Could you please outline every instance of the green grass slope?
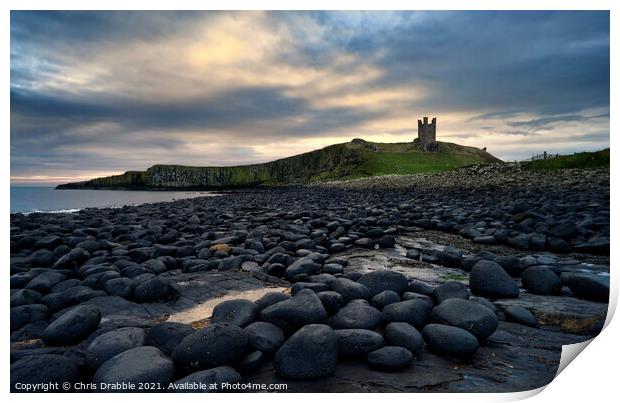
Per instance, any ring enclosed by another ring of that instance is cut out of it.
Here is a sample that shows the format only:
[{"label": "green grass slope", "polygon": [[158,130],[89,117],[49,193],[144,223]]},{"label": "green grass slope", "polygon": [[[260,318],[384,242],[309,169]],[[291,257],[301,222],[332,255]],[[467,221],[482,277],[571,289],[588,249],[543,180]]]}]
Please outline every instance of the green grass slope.
[{"label": "green grass slope", "polygon": [[177,165],[156,165],[144,171],[130,171],[123,174],[104,178],[97,178],[89,181],[59,185],[58,188],[133,189],[198,189],[293,185],[320,181],[340,179],[351,179],[369,176],[392,174],[411,174],[423,172],[437,172],[474,164],[500,161],[489,153],[474,147],[468,147],[450,143],[438,142],[435,152],[424,152],[415,141],[410,143],[372,143],[357,138],[351,142],[329,146],[322,149],[262,164],[226,167],[192,167]]},{"label": "green grass slope", "polygon": [[609,148],[594,152],[583,152],[570,155],[561,155],[543,160],[539,160],[531,162],[527,162],[526,165],[529,169],[542,170],[553,170],[573,168],[587,169],[590,168],[609,167],[610,163],[610,149]]}]

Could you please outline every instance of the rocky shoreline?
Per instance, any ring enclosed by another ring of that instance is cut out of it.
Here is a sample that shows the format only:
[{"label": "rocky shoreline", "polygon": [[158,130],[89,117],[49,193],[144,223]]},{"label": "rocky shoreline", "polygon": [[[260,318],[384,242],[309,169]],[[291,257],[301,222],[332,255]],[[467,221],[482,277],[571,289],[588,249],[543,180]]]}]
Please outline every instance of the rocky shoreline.
[{"label": "rocky shoreline", "polygon": [[87,209],[71,214],[11,214],[11,389],[17,392],[30,391],[24,385],[70,382],[68,391],[113,391],[131,384],[138,388],[120,391],[213,391],[191,389],[196,384],[237,385],[252,384],[286,384],[286,392],[421,391],[497,392],[534,389],[552,381],[558,366],[562,345],[584,341],[599,334],[606,316],[609,293],[609,169],[532,172],[513,166],[492,164],[433,175],[375,178],[297,188],[267,189],[114,209]]}]

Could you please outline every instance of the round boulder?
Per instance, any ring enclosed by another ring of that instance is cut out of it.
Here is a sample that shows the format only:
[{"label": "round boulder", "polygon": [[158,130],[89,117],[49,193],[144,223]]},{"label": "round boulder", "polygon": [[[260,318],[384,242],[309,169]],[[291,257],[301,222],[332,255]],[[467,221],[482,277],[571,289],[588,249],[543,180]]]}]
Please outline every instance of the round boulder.
[{"label": "round boulder", "polygon": [[288,294],[286,294],[279,292],[269,292],[264,294],[260,299],[255,302],[259,309],[262,310],[278,302],[290,299],[292,297]]},{"label": "round boulder", "polygon": [[519,295],[519,288],[517,284],[506,272],[500,265],[492,261],[486,260],[481,260],[474,265],[470,274],[469,285],[472,292],[479,295],[498,298],[517,298]]},{"label": "round boulder", "polygon": [[134,290],[134,297],[137,302],[152,302],[169,300],[174,296],[174,291],[170,285],[156,277],[137,284]]},{"label": "round boulder", "polygon": [[340,294],[346,300],[365,299],[369,299],[370,295],[370,290],[364,285],[346,278],[339,278],[331,283],[332,290]]},{"label": "round boulder", "polygon": [[609,301],[610,287],[610,277],[593,274],[572,274],[562,275],[562,280],[577,297],[595,301],[607,303]]},{"label": "round boulder", "polygon": [[172,354],[172,358],[178,369],[184,372],[190,372],[225,365],[235,364],[243,355],[247,346],[248,338],[245,332],[237,325],[225,324],[212,324],[187,336],[177,345]]},{"label": "round boulder", "polygon": [[155,346],[167,355],[170,355],[179,343],[186,337],[196,331],[190,326],[185,324],[173,322],[164,322],[154,326],[147,332],[144,345]]},{"label": "round boulder", "polygon": [[408,349],[414,356],[418,354],[422,348],[423,344],[423,340],[419,331],[408,323],[402,322],[392,322],[385,326],[384,334],[387,344],[402,347]]},{"label": "round boulder", "polygon": [[442,266],[454,268],[457,268],[461,266],[462,256],[462,252],[458,249],[451,246],[446,246],[440,254],[440,258],[439,262]]},{"label": "round boulder", "polygon": [[80,374],[80,370],[79,366],[74,360],[60,355],[52,354],[34,354],[23,357],[10,365],[10,382],[11,392],[25,392],[16,388],[16,384],[27,384],[32,385],[39,384],[56,383],[61,384],[65,382],[72,384],[79,380]]},{"label": "round boulder", "polygon": [[90,344],[87,349],[86,355],[88,364],[95,369],[114,356],[124,351],[144,345],[145,339],[145,332],[143,329],[134,327],[126,327],[107,332],[96,337]]},{"label": "round boulder", "polygon": [[522,273],[522,281],[523,287],[529,292],[535,294],[545,295],[558,294],[560,291],[562,286],[560,278],[551,270],[544,266],[531,266]]},{"label": "round boulder", "polygon": [[378,327],[381,321],[381,312],[375,308],[368,305],[360,300],[355,300],[350,302],[343,308],[338,311],[330,320],[330,325],[335,329],[367,329],[372,330]]},{"label": "round boulder", "polygon": [[383,338],[379,333],[365,329],[341,329],[336,331],[338,342],[338,352],[341,357],[349,358],[366,356],[368,353],[384,346],[385,343]]},{"label": "round boulder", "polygon": [[17,330],[30,323],[41,321],[46,321],[49,316],[49,310],[47,306],[42,304],[29,304],[10,308],[10,328],[11,332]]},{"label": "round boulder", "polygon": [[131,299],[135,286],[134,280],[124,277],[119,278],[114,278],[109,280],[105,282],[104,286],[104,290],[110,295],[114,296],[118,296],[127,299]]},{"label": "round boulder", "polygon": [[523,307],[519,306],[510,306],[503,309],[507,321],[522,324],[531,327],[538,327],[538,322],[535,316],[527,309]]},{"label": "round boulder", "polygon": [[440,354],[462,359],[470,358],[476,352],[479,345],[477,338],[467,331],[457,327],[440,324],[430,324],[425,326],[422,332],[423,338],[430,348]]},{"label": "round boulder", "polygon": [[451,298],[457,298],[467,300],[470,295],[466,285],[462,283],[455,281],[449,281],[437,287],[433,291],[432,296],[436,303],[440,304],[444,301]]},{"label": "round boulder", "polygon": [[[214,368],[195,372],[171,384],[169,391],[179,393],[202,393],[221,392],[223,389],[222,384],[235,384],[241,381],[241,376],[234,368],[227,366],[222,366]],[[195,388],[196,384],[199,387]]]},{"label": "round boulder", "polygon": [[123,352],[113,357],[102,364],[96,372],[93,378],[93,383],[98,384],[109,384],[119,382],[130,382],[135,384],[142,383],[158,383],[166,387],[172,379],[174,375],[174,363],[157,348],[150,346],[141,346]]},{"label": "round boulder", "polygon": [[252,301],[245,299],[234,299],[222,302],[215,307],[212,314],[211,323],[228,323],[236,325],[240,327],[244,327],[256,320],[259,311],[257,305]]},{"label": "round boulder", "polygon": [[383,270],[379,271],[375,271],[362,275],[357,281],[367,287],[370,292],[370,298],[384,291],[389,290],[396,292],[399,295],[407,289],[408,281],[406,277],[399,273],[387,270]]},{"label": "round boulder", "polygon": [[50,324],[43,332],[42,338],[47,345],[69,345],[74,344],[86,338],[98,327],[101,320],[101,313],[97,308],[87,305],[83,305],[72,309],[62,315]]},{"label": "round boulder", "polygon": [[371,305],[377,309],[382,310],[386,306],[395,303],[400,302],[400,296],[395,292],[390,290],[386,290],[374,296],[371,301]]},{"label": "round boulder", "polygon": [[269,322],[287,330],[293,330],[298,329],[308,324],[317,323],[324,323],[327,318],[327,314],[321,301],[317,295],[311,290],[302,290],[290,299],[284,300],[269,306],[260,312],[259,317],[261,321]]},{"label": "round boulder", "polygon": [[338,357],[338,343],[336,334],[329,326],[317,324],[309,325],[303,327],[287,340],[277,352],[274,358],[274,367],[279,376],[286,379],[311,379],[329,375],[334,373],[336,368]]},{"label": "round boulder", "polygon": [[255,349],[271,355],[284,343],[285,337],[284,332],[274,324],[266,322],[254,322],[246,327],[244,330],[248,337],[249,344]]},{"label": "round boulder", "polygon": [[395,346],[385,346],[368,354],[367,361],[372,368],[383,371],[395,371],[406,367],[411,364],[414,355],[406,348]]},{"label": "round boulder", "polygon": [[473,301],[458,299],[448,299],[433,309],[431,315],[431,322],[438,323],[458,327],[468,331],[481,340],[487,338],[497,329],[498,321],[496,314],[487,307]]},{"label": "round boulder", "polygon": [[399,322],[405,322],[417,328],[421,328],[429,322],[432,307],[427,303],[421,300],[409,300],[401,302],[388,305],[381,311],[381,317],[384,323]]},{"label": "round boulder", "polygon": [[317,294],[323,305],[328,315],[333,315],[345,305],[344,298],[338,293],[334,291],[325,291],[317,293]]}]

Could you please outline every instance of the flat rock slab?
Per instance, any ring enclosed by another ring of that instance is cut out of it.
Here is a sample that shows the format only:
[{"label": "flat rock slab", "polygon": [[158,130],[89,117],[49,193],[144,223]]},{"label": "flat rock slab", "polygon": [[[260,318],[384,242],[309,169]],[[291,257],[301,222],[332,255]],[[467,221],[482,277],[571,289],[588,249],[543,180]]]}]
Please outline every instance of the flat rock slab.
[{"label": "flat rock slab", "polygon": [[496,305],[502,309],[512,306],[517,306],[525,308],[531,311],[537,318],[539,325],[555,327],[564,332],[595,335],[599,333],[607,316],[608,304],[589,301],[569,296],[545,296],[526,293],[522,293],[518,299],[504,299],[494,301]]}]

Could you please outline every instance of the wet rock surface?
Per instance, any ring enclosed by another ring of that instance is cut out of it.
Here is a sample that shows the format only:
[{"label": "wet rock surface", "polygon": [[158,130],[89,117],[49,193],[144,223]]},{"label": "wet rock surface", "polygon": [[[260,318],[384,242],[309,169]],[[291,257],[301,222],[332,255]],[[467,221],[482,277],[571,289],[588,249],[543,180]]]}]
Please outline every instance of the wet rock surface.
[{"label": "wet rock surface", "polygon": [[71,214],[11,214],[11,383],[26,381],[153,380],[177,385],[174,391],[185,391],[189,381],[286,383],[289,391],[426,391],[493,392],[527,390],[547,384],[556,373],[562,345],[580,342],[599,334],[606,315],[609,290],[609,174],[607,170],[532,172],[493,166],[472,168],[431,176],[399,177],[378,183],[374,179],[310,188],[239,191],[220,196],[113,209],[87,209]]}]

